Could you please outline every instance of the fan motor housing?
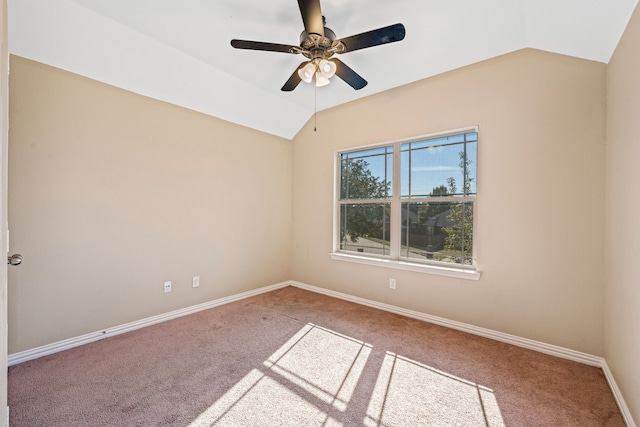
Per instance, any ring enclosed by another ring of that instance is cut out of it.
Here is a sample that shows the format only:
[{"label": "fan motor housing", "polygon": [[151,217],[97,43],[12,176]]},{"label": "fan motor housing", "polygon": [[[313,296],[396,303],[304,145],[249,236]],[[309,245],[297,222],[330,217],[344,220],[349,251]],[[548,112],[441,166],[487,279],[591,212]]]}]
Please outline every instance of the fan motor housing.
[{"label": "fan motor housing", "polygon": [[302,32],[300,36],[300,47],[306,50],[310,50],[321,47],[327,49],[331,46],[336,37],[335,33],[330,29],[324,26],[324,37],[320,35],[315,33],[309,34],[305,31]]}]

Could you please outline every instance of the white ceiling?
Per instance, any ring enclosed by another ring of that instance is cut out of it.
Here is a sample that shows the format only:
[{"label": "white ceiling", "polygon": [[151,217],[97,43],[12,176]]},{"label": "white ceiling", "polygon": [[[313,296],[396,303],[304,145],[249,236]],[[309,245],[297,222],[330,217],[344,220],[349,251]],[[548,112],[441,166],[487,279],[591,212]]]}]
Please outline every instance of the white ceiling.
[{"label": "white ceiling", "polygon": [[639,0],[320,0],[329,27],[341,38],[396,23],[404,23],[407,37],[402,41],[344,54],[339,58],[370,82],[363,90],[356,91],[334,76],[332,84],[314,91],[314,86],[301,83],[294,92],[283,92],[279,89],[304,59],[301,55],[233,49],[229,43],[234,38],[297,45],[303,26],[297,2],[287,0],[9,0],[9,49],[11,53],[63,69],[140,94],[175,104],[232,122],[286,138],[291,140],[313,114],[316,101],[318,111],[522,48],[535,48],[605,63],[609,60]]}]

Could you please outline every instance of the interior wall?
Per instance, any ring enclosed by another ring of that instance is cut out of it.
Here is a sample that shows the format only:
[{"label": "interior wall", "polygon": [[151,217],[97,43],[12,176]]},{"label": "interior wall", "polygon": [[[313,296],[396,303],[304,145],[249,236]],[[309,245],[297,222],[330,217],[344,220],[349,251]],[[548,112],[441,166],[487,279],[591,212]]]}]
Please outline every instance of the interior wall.
[{"label": "interior wall", "polygon": [[640,132],[640,56],[640,11],[636,9],[608,67],[608,106],[606,164],[606,233],[605,284],[606,300],[605,311],[605,357],[618,385],[626,399],[630,411],[636,422],[640,422],[640,368],[638,357],[640,353],[640,288],[637,277],[638,254],[640,254],[640,187],[640,169],[637,164],[640,154],[638,139]]},{"label": "interior wall", "polygon": [[[534,50],[526,49],[318,113],[316,132],[311,121],[294,140],[294,203],[292,279],[317,286],[596,355],[603,355],[603,332],[604,160],[606,85],[606,65]],[[331,260],[333,216],[334,165],[335,151],[465,127],[479,125],[477,223],[475,241],[481,280],[473,281]],[[389,290],[388,278],[397,279],[397,289]]]},{"label": "interior wall", "polygon": [[[290,279],[292,142],[141,96],[12,55],[10,82],[9,185],[9,215],[12,250],[25,256],[23,264],[9,272],[9,353],[13,353]],[[172,293],[163,293],[164,281],[172,281]],[[192,288],[192,276],[200,276],[200,287]]]}]

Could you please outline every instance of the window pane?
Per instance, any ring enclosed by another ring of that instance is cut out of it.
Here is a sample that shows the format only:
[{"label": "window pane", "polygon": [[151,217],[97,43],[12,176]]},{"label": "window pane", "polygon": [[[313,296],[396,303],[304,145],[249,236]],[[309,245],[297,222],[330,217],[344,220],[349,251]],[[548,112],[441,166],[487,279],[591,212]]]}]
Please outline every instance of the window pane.
[{"label": "window pane", "polygon": [[341,155],[341,163],[340,200],[353,199],[366,199],[385,198],[392,197],[393,155],[393,147],[383,147],[374,149],[355,152],[345,153]]},{"label": "window pane", "polygon": [[434,203],[401,203],[401,210],[401,258],[441,261],[468,265],[472,265],[473,211],[473,202],[436,202]]},{"label": "window pane", "polygon": [[454,196],[471,195],[476,194],[477,133],[467,133],[428,140],[402,144],[400,157],[401,167],[400,171],[401,181],[400,197]]},{"label": "window pane", "polygon": [[389,255],[389,229],[390,207],[389,203],[382,204],[346,204],[340,206],[340,249],[350,251],[380,255]]},{"label": "window pane", "polygon": [[476,185],[477,167],[477,141],[475,142],[467,143],[466,153],[467,173],[467,195],[476,195],[477,193]]},{"label": "window pane", "polygon": [[[401,186],[400,193],[400,197],[410,197],[410,163],[410,152],[407,150],[401,149],[400,156],[400,180]],[[406,144],[407,146],[410,144]]]}]

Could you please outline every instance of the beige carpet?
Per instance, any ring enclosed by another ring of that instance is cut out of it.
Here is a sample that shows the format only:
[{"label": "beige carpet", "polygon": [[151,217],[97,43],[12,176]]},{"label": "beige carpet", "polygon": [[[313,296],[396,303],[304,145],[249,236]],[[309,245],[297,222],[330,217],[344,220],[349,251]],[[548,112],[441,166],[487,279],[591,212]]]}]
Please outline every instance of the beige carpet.
[{"label": "beige carpet", "polygon": [[12,426],[386,426],[625,426],[602,371],[595,368],[295,288],[289,287],[17,365],[9,369],[9,400]]}]

